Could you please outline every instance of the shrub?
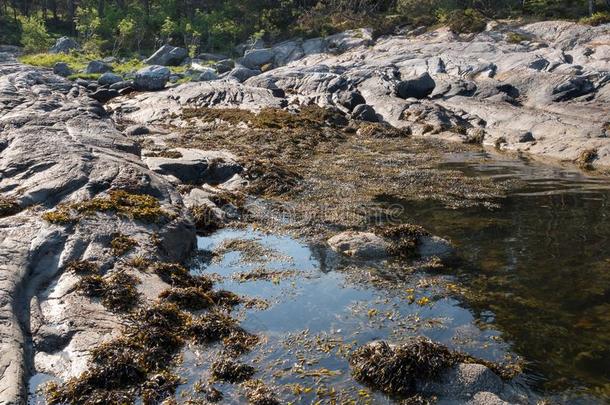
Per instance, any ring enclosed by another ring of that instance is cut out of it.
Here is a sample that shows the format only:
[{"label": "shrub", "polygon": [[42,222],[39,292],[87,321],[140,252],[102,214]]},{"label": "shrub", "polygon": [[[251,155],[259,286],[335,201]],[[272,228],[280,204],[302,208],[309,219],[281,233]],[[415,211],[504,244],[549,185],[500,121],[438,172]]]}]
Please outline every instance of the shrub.
[{"label": "shrub", "polygon": [[20,23],[6,16],[0,16],[0,44],[15,45],[20,45],[21,43],[22,28]]},{"label": "shrub", "polygon": [[50,36],[47,31],[44,21],[40,18],[36,16],[32,16],[28,18],[21,18],[22,33],[21,42],[26,52],[38,52],[46,50],[50,46],[52,41]]},{"label": "shrub", "polygon": [[585,17],[580,20],[580,23],[588,25],[595,26],[603,24],[610,23],[610,13],[608,12],[597,12],[588,17]]},{"label": "shrub", "polygon": [[453,32],[461,34],[464,33],[476,33],[484,31],[486,27],[486,22],[481,13],[473,9],[468,9],[464,10],[457,10],[452,12],[448,21],[448,25]]}]

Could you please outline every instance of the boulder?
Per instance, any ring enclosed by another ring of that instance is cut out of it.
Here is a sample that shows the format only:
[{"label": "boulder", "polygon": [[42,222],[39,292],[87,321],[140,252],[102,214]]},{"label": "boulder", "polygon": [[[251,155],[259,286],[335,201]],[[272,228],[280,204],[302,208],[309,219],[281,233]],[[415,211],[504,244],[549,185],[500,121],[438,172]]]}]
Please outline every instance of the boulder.
[{"label": "boulder", "polygon": [[68,53],[73,50],[80,50],[80,45],[76,41],[68,37],[60,37],[56,42],[49,50],[50,53],[58,54],[59,53]]},{"label": "boulder", "polygon": [[151,56],[145,60],[145,63],[150,65],[173,66],[178,66],[187,59],[188,55],[188,51],[184,48],[176,47],[166,44],[160,48]]},{"label": "boulder", "polygon": [[154,91],[163,89],[169,80],[171,72],[167,67],[154,65],[139,69],[135,76],[134,83],[135,90],[144,91]]},{"label": "boulder", "polygon": [[103,74],[98,78],[98,83],[103,86],[109,86],[123,81],[122,77],[116,74],[109,72],[107,72]]},{"label": "boulder", "polygon": [[53,72],[58,75],[65,77],[72,75],[73,73],[72,69],[69,67],[67,63],[61,62],[59,62],[55,64],[53,68]]},{"label": "boulder", "polygon": [[411,98],[422,99],[430,95],[434,90],[436,85],[430,74],[426,72],[411,79],[401,81],[396,86],[395,92],[398,97],[405,99]]},{"label": "boulder", "polygon": [[207,53],[203,53],[198,55],[197,54],[196,59],[197,59],[205,61],[212,61],[216,62],[227,59],[227,56],[221,54]]},{"label": "boulder", "polygon": [[262,72],[259,70],[250,69],[242,66],[243,67],[237,67],[230,71],[229,75],[227,76],[235,78],[238,82],[243,82],[250,78],[258,75]]},{"label": "boulder", "polygon": [[103,62],[98,60],[94,60],[94,61],[89,62],[85,70],[85,73],[90,74],[101,74],[112,71],[112,67],[109,65]]},{"label": "boulder", "polygon": [[207,68],[203,70],[196,76],[196,77],[198,81],[209,81],[218,79],[218,76],[215,70],[211,68]]},{"label": "boulder", "polygon": [[371,122],[378,122],[378,118],[374,109],[372,106],[365,104],[361,104],[356,106],[353,111],[351,117],[357,120]]},{"label": "boulder", "polygon": [[277,66],[283,66],[291,62],[299,59],[304,56],[304,52],[301,46],[301,41],[296,41],[286,41],[276,45],[272,49],[274,56],[274,64]]},{"label": "boulder", "polygon": [[246,51],[246,52],[242,60],[243,65],[249,68],[255,69],[274,61],[275,55],[273,51],[269,49],[256,49],[254,50]]},{"label": "boulder", "polygon": [[553,88],[552,93],[551,100],[555,102],[559,102],[571,100],[571,99],[588,94],[596,90],[594,85],[587,77],[571,77]]},{"label": "boulder", "polygon": [[346,231],[330,238],[327,242],[331,249],[335,251],[352,257],[368,259],[373,259],[382,258],[387,256],[390,245],[384,238],[380,237],[373,233],[365,232]]},{"label": "boulder", "polygon": [[215,63],[212,67],[220,74],[222,74],[230,71],[235,68],[235,62],[231,59],[225,59]]},{"label": "boulder", "polygon": [[242,166],[238,164],[235,156],[227,152],[215,151],[206,151],[195,149],[189,149],[177,148],[171,151],[177,154],[176,158],[166,157],[146,157],[143,159],[149,168],[154,172],[175,178],[184,183],[189,184],[217,184],[222,183],[232,178],[235,174],[239,173],[243,170]]},{"label": "boulder", "polygon": [[117,90],[111,89],[107,89],[101,88],[103,89],[99,89],[94,92],[90,94],[90,96],[101,103],[105,103],[112,99],[117,97],[121,95],[120,94]]},{"label": "boulder", "polygon": [[501,393],[504,388],[504,384],[501,378],[490,369],[484,365],[480,364],[472,364],[460,363],[441,374],[437,380],[429,381],[419,381],[417,387],[418,392],[434,395],[444,398],[457,400],[460,399],[468,399],[480,392],[487,392],[495,394]]},{"label": "boulder", "polygon": [[455,249],[451,243],[445,239],[436,236],[430,235],[428,236],[422,236],[418,239],[417,254],[423,258],[432,257],[436,256],[444,260],[451,259],[455,254]]},{"label": "boulder", "polygon": [[126,81],[121,81],[111,84],[110,87],[112,89],[118,90],[122,90],[134,86],[134,82],[131,80],[124,80]]},{"label": "boulder", "polygon": [[341,92],[335,93],[335,102],[340,105],[344,107],[349,111],[352,112],[357,105],[365,104],[365,100],[363,96],[359,92],[355,91],[345,91]]}]

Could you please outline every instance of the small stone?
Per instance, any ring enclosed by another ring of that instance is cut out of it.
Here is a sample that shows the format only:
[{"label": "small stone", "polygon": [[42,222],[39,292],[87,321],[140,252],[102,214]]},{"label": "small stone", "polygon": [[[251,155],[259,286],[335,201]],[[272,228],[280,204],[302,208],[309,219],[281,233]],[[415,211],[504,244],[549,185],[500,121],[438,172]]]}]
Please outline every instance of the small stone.
[{"label": "small stone", "polygon": [[126,127],[125,134],[135,136],[140,135],[145,135],[150,133],[150,131],[148,127],[141,125],[134,125],[127,128]]},{"label": "small stone", "polygon": [[521,143],[534,142],[535,140],[532,133],[530,132],[526,132],[520,135],[519,134],[518,142]]},{"label": "small stone", "polygon": [[372,106],[365,104],[360,104],[354,108],[352,114],[352,118],[358,120],[370,122],[378,122],[378,118],[374,109]]}]

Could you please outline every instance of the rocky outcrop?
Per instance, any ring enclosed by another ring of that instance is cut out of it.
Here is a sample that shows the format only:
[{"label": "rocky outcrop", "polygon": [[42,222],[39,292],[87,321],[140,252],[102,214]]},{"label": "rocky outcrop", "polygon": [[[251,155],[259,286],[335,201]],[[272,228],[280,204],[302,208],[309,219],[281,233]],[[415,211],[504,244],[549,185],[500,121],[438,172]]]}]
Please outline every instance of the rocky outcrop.
[{"label": "rocky outcrop", "polygon": [[[595,150],[590,166],[610,167],[609,108],[610,94],[608,61],[610,57],[610,25],[589,27],[567,22],[544,22],[526,25],[490,25],[490,29],[479,34],[459,36],[443,28],[430,32],[418,32],[403,36],[381,37],[374,42],[368,30],[353,31],[321,39],[287,41],[272,47],[247,51],[247,59],[252,59],[252,66],[269,61],[273,53],[273,65],[279,67],[263,72],[250,66],[239,66],[223,77],[244,83],[239,89],[245,99],[258,88],[269,90],[279,98],[285,99],[282,105],[315,103],[319,105],[336,107],[347,113],[361,105],[354,117],[363,120],[379,120],[397,127],[409,127],[415,136],[431,136],[462,142],[482,142],[486,146],[564,161],[575,161],[586,151]],[[234,94],[233,84],[217,81],[211,93],[197,95],[196,100],[223,98],[224,91]],[[278,104],[265,99],[248,101],[246,108],[258,109]],[[510,32],[518,32],[529,39],[516,44],[508,41]],[[173,101],[160,94],[159,106]],[[192,93],[191,84],[184,84],[184,91]],[[137,102],[133,114],[141,115]]]},{"label": "rocky outcrop", "polygon": [[[46,372],[65,379],[84,371],[90,348],[114,336],[119,329],[119,318],[99,302],[79,294],[74,287],[79,277],[67,269],[73,260],[91,260],[107,275],[123,268],[125,261],[137,254],[155,260],[181,261],[187,258],[195,244],[195,231],[179,194],[167,180],[147,168],[139,158],[140,147],[117,130],[100,104],[86,95],[85,89],[47,71],[21,65],[3,54],[0,66],[0,190],[3,201],[10,201],[14,209],[3,211],[0,220],[0,383],[0,404],[25,404],[26,381],[32,371]],[[111,198],[129,198],[129,193],[144,195],[161,216],[153,218],[120,214],[111,210],[91,210],[86,213],[73,208],[92,200],[107,201]],[[125,255],[113,251],[109,243],[118,235],[128,235],[136,246]],[[148,275],[142,282],[142,295],[149,297],[165,285],[159,278]]]}]

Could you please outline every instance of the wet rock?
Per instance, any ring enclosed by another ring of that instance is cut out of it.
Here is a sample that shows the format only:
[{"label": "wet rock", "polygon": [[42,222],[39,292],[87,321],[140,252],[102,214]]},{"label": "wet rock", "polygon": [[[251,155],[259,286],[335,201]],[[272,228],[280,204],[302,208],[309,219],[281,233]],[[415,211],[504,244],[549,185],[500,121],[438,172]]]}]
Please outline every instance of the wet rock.
[{"label": "wet rock", "polygon": [[234,78],[240,82],[243,82],[252,77],[259,75],[261,72],[260,70],[256,70],[245,67],[237,67],[230,71],[229,76]]},{"label": "wet rock", "polygon": [[431,395],[436,395],[443,398],[458,399],[469,399],[479,392],[488,392],[496,394],[501,393],[504,388],[504,384],[500,377],[487,367],[481,364],[470,364],[460,363],[441,373],[435,381],[422,381],[418,382],[417,387],[418,392],[422,392]]},{"label": "wet rock", "polygon": [[401,81],[396,86],[396,95],[401,98],[406,99],[410,98],[423,99],[430,95],[433,91],[436,85],[431,76],[426,72],[414,78]]},{"label": "wet rock", "polygon": [[[122,77],[116,74],[109,72],[107,72],[103,74],[98,78],[98,83],[103,86],[109,86],[123,81]],[[118,90],[120,89],[115,89]]]},{"label": "wet rock", "polygon": [[228,180],[236,174],[241,172],[243,169],[236,161],[236,157],[227,152],[203,151],[202,150],[177,148],[175,158],[163,157],[146,157],[143,159],[150,169],[155,172],[165,175],[172,176],[187,184],[201,184],[206,183],[215,184],[222,183]]},{"label": "wet rock", "polygon": [[374,109],[371,105],[361,104],[356,106],[353,111],[351,115],[353,119],[370,122],[378,122],[378,118]]},{"label": "wet rock", "polygon": [[112,67],[109,65],[101,61],[97,60],[89,62],[85,70],[85,73],[90,74],[101,74],[112,71]]},{"label": "wet rock", "polygon": [[375,233],[347,231],[334,236],[328,240],[328,245],[335,251],[352,257],[361,258],[375,259],[387,257],[390,245],[385,239],[374,234]]},{"label": "wet rock", "polygon": [[166,44],[160,48],[151,56],[145,60],[145,63],[150,65],[173,66],[177,66],[181,64],[188,56],[188,51],[184,48],[176,47]]},{"label": "wet rock", "polygon": [[161,66],[148,66],[137,71],[134,80],[134,87],[140,91],[154,91],[163,89],[169,80],[171,72],[167,67]]},{"label": "wet rock", "polygon": [[116,90],[112,89],[108,89],[102,88],[103,89],[99,89],[94,92],[90,94],[90,96],[101,103],[105,103],[116,97],[120,96],[120,93]]},{"label": "wet rock", "polygon": [[448,241],[444,239],[437,236],[423,236],[418,239],[417,253],[420,257],[424,258],[429,257],[438,257],[444,260],[451,259],[455,254],[455,249],[452,244]]},{"label": "wet rock", "polygon": [[59,62],[55,64],[53,68],[53,72],[58,75],[65,77],[69,76],[73,74],[73,72],[70,68],[67,63],[61,62]]},{"label": "wet rock", "polygon": [[80,50],[80,45],[76,41],[68,37],[60,37],[56,42],[48,51],[55,54],[60,53],[68,53],[73,50]]}]

